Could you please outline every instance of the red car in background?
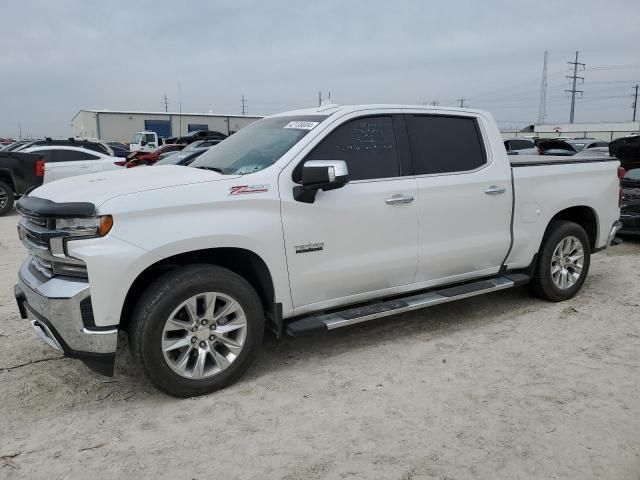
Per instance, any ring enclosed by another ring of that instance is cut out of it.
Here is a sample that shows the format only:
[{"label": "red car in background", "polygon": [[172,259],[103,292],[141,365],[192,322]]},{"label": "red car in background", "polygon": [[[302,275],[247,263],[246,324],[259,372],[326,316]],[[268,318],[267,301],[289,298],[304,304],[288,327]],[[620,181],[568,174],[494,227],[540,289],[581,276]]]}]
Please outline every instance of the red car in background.
[{"label": "red car in background", "polygon": [[166,144],[161,146],[157,149],[151,152],[141,151],[132,152],[131,154],[126,157],[126,161],[116,163],[129,168],[141,165],[151,165],[158,161],[161,154],[169,152],[175,152],[183,149],[188,145],[184,144]]}]

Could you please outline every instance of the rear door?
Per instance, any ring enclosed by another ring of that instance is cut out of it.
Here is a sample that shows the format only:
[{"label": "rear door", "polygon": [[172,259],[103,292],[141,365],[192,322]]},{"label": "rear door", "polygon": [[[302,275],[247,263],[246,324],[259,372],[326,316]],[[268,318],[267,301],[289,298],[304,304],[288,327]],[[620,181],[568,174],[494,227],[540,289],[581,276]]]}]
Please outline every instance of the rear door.
[{"label": "rear door", "polygon": [[[378,292],[413,283],[418,260],[417,185],[415,178],[403,176],[396,137],[396,127],[392,115],[374,115],[345,119],[317,143],[311,152],[298,161],[293,175],[285,171],[280,176],[281,211],[293,304],[298,313],[314,308],[328,307],[367,299],[376,296]],[[292,192],[296,184],[299,168],[306,160],[344,160],[348,165],[350,182],[340,189],[318,192],[314,203],[302,203],[293,198]]]},{"label": "rear door", "polygon": [[495,156],[485,149],[481,124],[472,116],[431,114],[427,115],[409,114],[405,116],[413,166],[419,189],[419,226],[420,236],[417,281],[432,284],[443,283],[492,274],[498,272],[509,249],[512,200],[510,168],[502,157]]}]

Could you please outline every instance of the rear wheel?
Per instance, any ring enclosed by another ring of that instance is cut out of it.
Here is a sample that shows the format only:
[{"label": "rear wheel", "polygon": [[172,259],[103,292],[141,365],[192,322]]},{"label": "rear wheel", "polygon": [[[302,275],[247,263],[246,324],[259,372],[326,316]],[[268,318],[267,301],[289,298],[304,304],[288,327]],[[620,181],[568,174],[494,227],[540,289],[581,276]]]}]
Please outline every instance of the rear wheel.
[{"label": "rear wheel", "polygon": [[588,236],[582,227],[576,223],[565,221],[552,221],[546,233],[538,257],[534,277],[530,285],[533,292],[537,297],[556,302],[566,300],[574,296],[581,288],[586,278],[590,264],[590,246]]},{"label": "rear wheel", "polygon": [[0,181],[0,216],[4,215],[10,211],[13,206],[14,202],[14,193],[12,188],[7,183]]},{"label": "rear wheel", "polygon": [[167,273],[151,285],[140,299],[133,317],[130,332],[130,342],[134,355],[138,358],[150,380],[161,390],[178,397],[190,397],[208,393],[231,384],[243,374],[254,359],[261,343],[264,330],[264,315],[259,298],[248,282],[233,272],[217,266],[203,265],[187,266]]}]

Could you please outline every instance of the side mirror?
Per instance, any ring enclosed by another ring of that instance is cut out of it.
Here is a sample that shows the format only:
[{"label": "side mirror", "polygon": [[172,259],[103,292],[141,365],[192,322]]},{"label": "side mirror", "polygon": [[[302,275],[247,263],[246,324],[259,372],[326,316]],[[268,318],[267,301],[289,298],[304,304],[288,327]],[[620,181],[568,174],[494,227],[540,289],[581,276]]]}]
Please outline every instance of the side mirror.
[{"label": "side mirror", "polygon": [[294,187],[293,193],[295,200],[307,203],[313,203],[318,190],[326,191],[340,188],[347,184],[349,180],[348,170],[346,162],[341,160],[311,160],[304,163],[301,176],[302,181],[302,185]]},{"label": "side mirror", "polygon": [[140,143],[142,147],[146,146],[147,144],[148,143],[144,140],[140,140],[142,141]]}]

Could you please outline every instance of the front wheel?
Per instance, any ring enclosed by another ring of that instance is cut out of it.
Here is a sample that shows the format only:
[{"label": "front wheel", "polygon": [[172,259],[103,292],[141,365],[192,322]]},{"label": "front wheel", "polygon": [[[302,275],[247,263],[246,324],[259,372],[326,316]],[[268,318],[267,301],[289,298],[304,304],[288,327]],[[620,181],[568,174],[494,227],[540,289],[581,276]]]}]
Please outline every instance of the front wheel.
[{"label": "front wheel", "polygon": [[140,361],[147,376],[158,388],[176,397],[190,397],[209,393],[233,383],[244,373],[256,356],[264,334],[264,316],[259,297],[249,283],[237,274],[221,267],[209,265],[192,265],[169,272],[150,285],[141,298],[135,310],[130,329],[130,344],[135,357]]},{"label": "front wheel", "polygon": [[535,295],[546,300],[557,302],[566,300],[574,296],[581,288],[586,278],[590,264],[590,248],[589,239],[584,229],[576,223],[565,221],[553,221],[549,226],[542,243],[537,260],[536,270],[530,286]]},{"label": "front wheel", "polygon": [[2,216],[9,212],[13,206],[14,202],[14,194],[13,190],[7,183],[0,181],[0,216]]}]

